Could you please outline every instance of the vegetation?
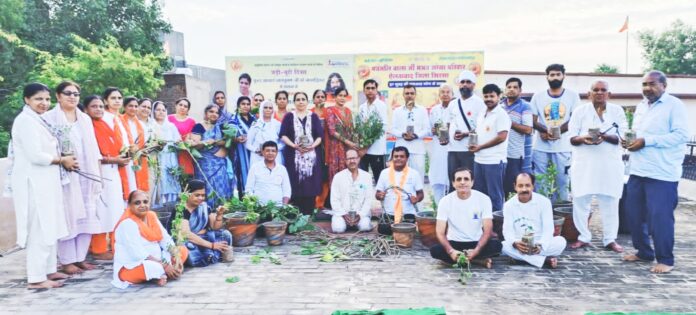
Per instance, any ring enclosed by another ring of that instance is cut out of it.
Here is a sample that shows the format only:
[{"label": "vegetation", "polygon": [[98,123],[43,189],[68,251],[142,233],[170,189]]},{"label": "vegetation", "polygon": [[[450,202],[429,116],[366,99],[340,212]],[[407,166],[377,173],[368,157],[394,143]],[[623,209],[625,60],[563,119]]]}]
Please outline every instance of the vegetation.
[{"label": "vegetation", "polygon": [[604,63],[601,63],[596,66],[594,70],[595,73],[610,74],[615,74],[619,73],[619,71],[618,67]]},{"label": "vegetation", "polygon": [[675,20],[668,29],[660,33],[657,33],[651,30],[638,33],[640,43],[643,48],[643,55],[647,62],[647,68],[660,70],[669,74],[696,74],[696,29],[680,20]]}]

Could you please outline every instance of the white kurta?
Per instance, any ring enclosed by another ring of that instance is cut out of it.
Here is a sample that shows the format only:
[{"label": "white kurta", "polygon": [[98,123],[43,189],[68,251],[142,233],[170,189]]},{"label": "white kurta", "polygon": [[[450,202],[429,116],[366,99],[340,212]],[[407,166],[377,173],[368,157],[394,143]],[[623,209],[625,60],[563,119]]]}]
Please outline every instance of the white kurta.
[{"label": "white kurta", "polygon": [[[40,118],[30,107],[25,106],[22,112],[15,118],[12,129],[12,142],[14,153],[14,159],[11,180],[12,194],[16,216],[17,244],[21,247],[26,247],[29,232],[34,236],[40,235],[42,244],[50,246],[55,246],[58,239],[69,235],[65,217],[59,166],[50,164],[59,154],[57,147],[57,140],[41,122]],[[31,210],[38,212],[37,218],[39,222],[40,230],[34,231],[29,231],[29,215]],[[30,210],[30,206],[36,207]]]},{"label": "white kurta", "polygon": [[366,154],[373,155],[385,155],[387,145],[386,140],[386,136],[388,125],[387,105],[378,98],[372,103],[373,104],[368,105],[367,101],[359,106],[359,114],[365,116],[363,117],[368,117],[371,113],[376,112],[382,121],[383,125],[383,130],[384,134],[371,145],[367,150]]},{"label": "white kurta", "polygon": [[481,98],[476,95],[473,95],[466,100],[456,99],[451,101],[448,110],[450,117],[450,141],[448,147],[448,152],[468,152],[469,137],[466,137],[460,140],[455,140],[454,135],[456,131],[469,132],[469,130],[462,114],[463,113],[467,120],[471,129],[476,129],[476,119],[481,112],[485,112],[487,108]]},{"label": "white kurta", "polygon": [[[119,127],[124,144],[124,146],[130,146],[132,143],[129,141],[127,132],[120,118],[111,113],[105,111],[102,119],[113,129],[115,123]],[[126,167],[126,172],[128,181],[129,193],[137,189],[135,174],[133,170],[133,163],[131,160]],[[137,132],[133,133],[137,135]]]},{"label": "white kurta", "polygon": [[[573,196],[581,196],[595,194],[602,194],[617,198],[621,197],[623,189],[623,183],[624,165],[622,159],[622,150],[620,146],[605,141],[598,145],[586,145],[572,146],[572,156],[570,174]],[[569,124],[569,131],[570,137],[588,135],[588,128],[599,128],[601,132],[609,129],[615,122],[619,127],[620,132],[626,130],[627,124],[624,112],[620,105],[607,103],[602,122],[598,115],[592,103],[587,103],[580,106],[574,111]],[[606,135],[617,135],[617,129],[611,129]]]},{"label": "white kurta", "polygon": [[263,162],[264,158],[260,155],[255,152],[260,149],[262,144],[268,141],[274,141],[278,146],[278,153],[276,159],[276,164],[283,165],[283,158],[280,149],[281,149],[280,144],[279,135],[281,123],[275,119],[271,118],[270,122],[266,122],[261,119],[255,121],[250,128],[247,137],[247,141],[245,142],[245,146],[250,152],[250,166],[259,161]]},{"label": "white kurta", "polygon": [[335,175],[331,184],[331,204],[333,209],[332,224],[332,228],[333,232],[338,233],[344,232],[346,228],[346,223],[343,216],[350,211],[356,211],[360,218],[358,225],[359,230],[363,231],[367,231],[371,229],[371,205],[373,200],[374,192],[372,185],[373,181],[372,176],[368,172],[358,169],[358,176],[355,182],[349,169],[344,169]]},{"label": "white kurta", "polygon": [[[438,135],[433,135],[433,140],[430,145],[430,162],[431,160],[428,176],[431,185],[438,184],[449,186],[449,181],[447,164],[448,154],[448,149],[447,145],[440,145]],[[432,129],[436,123],[447,124],[449,121],[449,108],[443,108],[441,104],[436,104],[430,111],[430,117],[429,122]]]},{"label": "white kurta", "polygon": [[[393,123],[392,134],[397,138],[395,146],[403,146],[407,148],[410,154],[426,154],[423,138],[430,135],[430,125],[427,112],[421,105],[415,105],[411,110],[407,109],[405,105],[395,110],[393,114]],[[414,134],[418,136],[416,139],[409,141],[403,140],[403,134],[406,133],[408,124],[414,126]]]},{"label": "white kurta", "polygon": [[169,246],[174,246],[174,242],[159,221],[157,222],[160,228],[163,238],[158,242],[153,242],[147,240],[141,236],[137,223],[129,218],[119,224],[115,232],[115,245],[113,265],[113,275],[112,286],[122,289],[128,288],[129,282],[121,281],[118,275],[121,268],[132,269],[137,267],[142,264],[144,269],[147,280],[160,278],[165,272],[161,264],[150,260],[146,260],[148,256],[152,256],[158,259],[162,259],[166,261],[171,261],[171,256],[168,250]]}]

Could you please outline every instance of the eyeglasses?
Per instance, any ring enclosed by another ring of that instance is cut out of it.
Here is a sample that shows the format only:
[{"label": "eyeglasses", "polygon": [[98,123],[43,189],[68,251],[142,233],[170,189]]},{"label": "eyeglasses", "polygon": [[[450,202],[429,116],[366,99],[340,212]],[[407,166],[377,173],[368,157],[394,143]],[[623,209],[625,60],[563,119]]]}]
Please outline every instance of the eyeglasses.
[{"label": "eyeglasses", "polygon": [[149,200],[145,199],[146,200],[136,200],[132,203],[137,206],[138,206],[142,204],[146,205],[149,204]]},{"label": "eyeglasses", "polygon": [[254,99],[255,102],[261,102],[264,100],[262,99]]},{"label": "eyeglasses", "polygon": [[81,93],[77,92],[64,91],[60,93],[62,94],[69,97],[72,96],[79,97]]},{"label": "eyeglasses", "polygon": [[271,110],[274,108],[272,107],[263,107],[264,110],[268,110],[266,109]]}]

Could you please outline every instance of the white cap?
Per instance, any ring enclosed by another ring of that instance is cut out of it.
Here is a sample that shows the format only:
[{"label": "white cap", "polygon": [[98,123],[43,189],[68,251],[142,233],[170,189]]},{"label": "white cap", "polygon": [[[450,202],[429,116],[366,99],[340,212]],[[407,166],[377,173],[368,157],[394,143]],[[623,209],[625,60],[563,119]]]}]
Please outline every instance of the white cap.
[{"label": "white cap", "polygon": [[476,81],[476,76],[473,72],[468,70],[465,70],[461,72],[458,77],[457,82],[458,83],[465,80],[468,80],[475,83]]}]

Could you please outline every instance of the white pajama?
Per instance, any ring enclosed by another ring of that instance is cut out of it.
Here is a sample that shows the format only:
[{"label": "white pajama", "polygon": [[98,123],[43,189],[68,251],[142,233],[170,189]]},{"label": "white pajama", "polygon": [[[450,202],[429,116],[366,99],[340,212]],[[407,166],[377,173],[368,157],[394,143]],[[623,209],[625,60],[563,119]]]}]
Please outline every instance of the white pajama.
[{"label": "white pajama", "polygon": [[[333,215],[331,222],[332,231],[335,233],[342,233],[346,231],[347,227],[346,222],[342,215]],[[372,229],[370,216],[361,215],[358,223],[358,227],[359,231],[371,231]]]},{"label": "white pajama", "polygon": [[57,242],[47,246],[40,224],[36,207],[30,200],[29,211],[29,227],[26,247],[27,253],[26,255],[28,283],[39,283],[47,280],[47,275],[57,271]]},{"label": "white pajama", "polygon": [[540,254],[532,255],[523,254],[512,246],[514,240],[506,240],[501,243],[503,244],[502,253],[516,260],[523,260],[536,267],[541,268],[548,256],[557,256],[562,253],[566,246],[566,240],[560,236],[556,236],[551,239],[547,248],[542,248]]},{"label": "white pajama", "polygon": [[[408,159],[408,166],[413,169],[417,170],[420,175],[420,178],[421,182],[424,182],[425,166],[425,154],[418,154],[410,153],[410,155]],[[431,162],[431,166],[432,168],[432,164]]]},{"label": "white pajama", "polygon": [[[603,245],[606,246],[616,240],[619,224],[619,214],[618,216],[619,200],[612,196],[597,194],[596,196],[601,214],[603,227]],[[586,243],[592,242],[592,235],[589,226],[588,221],[591,209],[592,195],[586,195],[573,198],[573,219],[575,226],[580,233],[579,240]]]}]

